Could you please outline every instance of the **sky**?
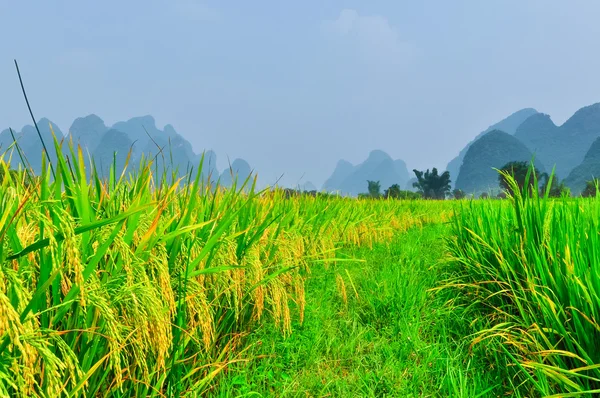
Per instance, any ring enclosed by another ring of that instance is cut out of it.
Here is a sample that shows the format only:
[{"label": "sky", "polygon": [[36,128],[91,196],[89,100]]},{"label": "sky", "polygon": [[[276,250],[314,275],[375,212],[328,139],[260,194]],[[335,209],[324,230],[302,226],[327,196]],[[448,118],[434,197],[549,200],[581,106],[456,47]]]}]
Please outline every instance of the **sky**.
[{"label": "sky", "polygon": [[502,0],[344,1],[322,0],[285,1],[107,0],[89,3],[75,0],[33,1],[0,0],[0,130],[9,127],[18,129],[31,122],[20,89],[13,61],[17,58],[36,118],[47,117],[66,132],[75,118],[95,113],[109,125],[136,116],[153,114],[159,127],[169,124],[190,141],[197,152],[207,149],[216,151],[220,169],[238,157],[246,159],[264,181],[277,181],[290,185],[310,181],[320,187],[341,158],[356,164],[364,160],[372,149],[383,149],[396,159],[403,159],[410,169],[443,168],[479,132],[521,108],[531,107],[548,114],[560,125],[580,107],[600,101],[600,53],[598,49],[600,2],[573,0]]}]

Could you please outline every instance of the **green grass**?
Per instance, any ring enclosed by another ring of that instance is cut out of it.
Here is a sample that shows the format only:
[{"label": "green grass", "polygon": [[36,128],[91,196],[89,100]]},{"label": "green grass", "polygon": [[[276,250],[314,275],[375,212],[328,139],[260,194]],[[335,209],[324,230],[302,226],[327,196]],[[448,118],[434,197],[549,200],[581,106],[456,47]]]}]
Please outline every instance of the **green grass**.
[{"label": "green grass", "polygon": [[447,271],[443,238],[450,233],[449,225],[437,223],[413,229],[395,238],[391,244],[378,244],[372,249],[346,248],[343,252],[347,257],[365,260],[314,269],[306,284],[307,303],[304,323],[294,322],[292,335],[285,339],[267,324],[249,335],[250,353],[254,360],[236,365],[229,370],[212,395],[221,397],[240,396],[315,396],[355,397],[442,396],[475,397],[497,384],[477,360],[469,355],[467,344],[459,336],[467,325],[448,311],[444,304],[446,298],[430,290],[436,286]]}]

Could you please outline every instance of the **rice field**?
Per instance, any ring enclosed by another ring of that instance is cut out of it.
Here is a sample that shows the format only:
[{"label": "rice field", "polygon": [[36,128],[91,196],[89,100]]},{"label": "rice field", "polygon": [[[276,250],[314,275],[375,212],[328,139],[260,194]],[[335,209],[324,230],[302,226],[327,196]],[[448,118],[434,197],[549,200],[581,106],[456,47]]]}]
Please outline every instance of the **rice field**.
[{"label": "rice field", "polygon": [[35,178],[24,172],[10,172],[10,158],[0,160],[2,175],[0,179],[0,397],[251,396],[581,396],[600,392],[600,234],[600,199],[551,199],[518,195],[507,200],[441,201],[361,200],[328,196],[289,196],[278,190],[257,191],[254,180],[240,181],[228,190],[206,185],[200,177],[201,164],[183,179],[153,172],[150,161],[136,170],[112,170],[107,180],[86,169],[83,153],[71,145],[70,156],[62,156]]}]

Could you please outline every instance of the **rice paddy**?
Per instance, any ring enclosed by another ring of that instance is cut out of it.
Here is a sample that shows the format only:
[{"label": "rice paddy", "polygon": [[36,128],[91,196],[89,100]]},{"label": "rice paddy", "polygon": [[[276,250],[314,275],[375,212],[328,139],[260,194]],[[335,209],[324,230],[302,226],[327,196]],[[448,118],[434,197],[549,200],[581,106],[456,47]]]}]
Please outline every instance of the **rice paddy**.
[{"label": "rice paddy", "polygon": [[376,200],[304,195],[290,196],[279,190],[257,191],[253,180],[240,181],[228,190],[204,184],[199,169],[182,179],[154,172],[150,161],[136,170],[112,170],[107,180],[87,168],[82,151],[71,146],[67,157],[56,141],[58,161],[35,178],[24,172],[10,172],[10,158],[1,159],[0,192],[0,397],[250,396],[581,396],[600,392],[600,234],[600,198],[552,199],[518,194],[506,200],[438,201]]}]

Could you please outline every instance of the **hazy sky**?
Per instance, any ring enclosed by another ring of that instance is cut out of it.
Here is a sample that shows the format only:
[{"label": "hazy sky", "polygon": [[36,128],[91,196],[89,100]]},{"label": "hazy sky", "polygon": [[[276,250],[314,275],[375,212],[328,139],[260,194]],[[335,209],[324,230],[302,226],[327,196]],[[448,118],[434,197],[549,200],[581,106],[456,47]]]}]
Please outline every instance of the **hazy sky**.
[{"label": "hazy sky", "polygon": [[0,0],[0,129],[10,126],[18,129],[30,122],[12,61],[18,59],[36,116],[50,118],[66,132],[74,119],[94,112],[109,124],[135,116],[153,114],[160,128],[168,123],[193,143],[194,150],[215,149],[222,169],[229,158],[246,158],[264,180],[273,180],[283,172],[287,184],[309,180],[320,186],[341,157],[357,164],[374,148],[406,161],[410,168],[443,167],[479,132],[518,109],[530,106],[550,115],[559,124],[580,107],[600,101],[599,2],[571,0],[334,1],[318,0],[288,1],[141,1],[105,0],[100,2]]}]

